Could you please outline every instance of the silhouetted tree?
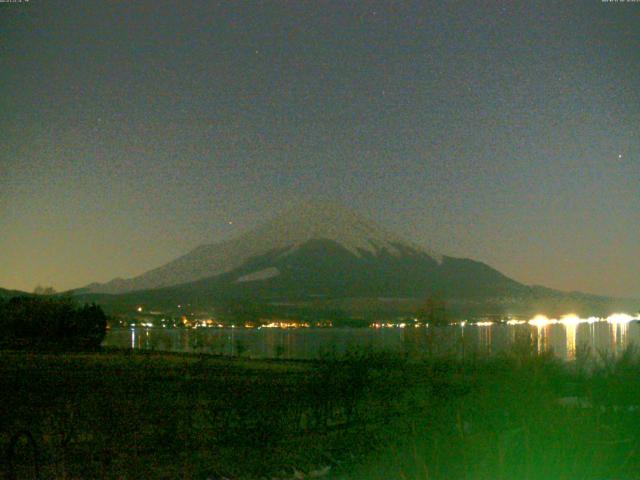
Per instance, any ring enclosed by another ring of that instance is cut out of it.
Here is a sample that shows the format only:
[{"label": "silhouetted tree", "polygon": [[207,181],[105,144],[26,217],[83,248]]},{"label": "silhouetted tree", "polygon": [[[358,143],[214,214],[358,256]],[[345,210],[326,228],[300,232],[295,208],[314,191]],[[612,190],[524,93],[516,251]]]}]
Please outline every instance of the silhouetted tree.
[{"label": "silhouetted tree", "polygon": [[39,297],[15,297],[0,305],[0,341],[4,346],[15,347],[94,349],[99,347],[106,333],[107,318],[102,309],[95,304],[79,306],[69,298]]},{"label": "silhouetted tree", "polygon": [[54,295],[57,293],[55,289],[54,288],[50,286],[48,287],[44,287],[40,285],[37,285],[34,289],[34,294],[39,295]]},{"label": "silhouetted tree", "polygon": [[445,301],[439,298],[433,297],[429,297],[426,301],[419,309],[417,313],[417,318],[422,322],[430,323],[428,325],[444,325],[448,324],[448,318]]}]

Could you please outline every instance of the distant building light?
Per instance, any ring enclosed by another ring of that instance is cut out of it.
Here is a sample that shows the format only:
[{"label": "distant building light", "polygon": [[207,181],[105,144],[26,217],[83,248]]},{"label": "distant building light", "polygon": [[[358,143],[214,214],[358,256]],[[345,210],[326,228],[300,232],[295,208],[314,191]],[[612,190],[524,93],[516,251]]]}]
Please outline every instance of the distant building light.
[{"label": "distant building light", "polygon": [[551,324],[555,324],[558,323],[558,319],[550,319],[543,315],[539,314],[527,322],[531,325],[538,327],[543,327]]},{"label": "distant building light", "polygon": [[628,323],[637,319],[630,315],[623,313],[616,313],[611,315],[605,320],[609,323]]}]

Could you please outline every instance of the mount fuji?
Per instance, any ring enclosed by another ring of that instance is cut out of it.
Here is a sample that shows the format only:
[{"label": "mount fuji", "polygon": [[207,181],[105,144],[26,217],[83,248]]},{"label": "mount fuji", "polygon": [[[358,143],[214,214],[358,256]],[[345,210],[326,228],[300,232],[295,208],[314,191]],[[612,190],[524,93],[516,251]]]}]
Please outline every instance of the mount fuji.
[{"label": "mount fuji", "polygon": [[575,293],[566,293],[540,287],[531,287],[511,279],[486,264],[469,259],[451,257],[437,253],[426,247],[406,240],[349,209],[331,204],[307,203],[283,213],[260,226],[228,241],[204,245],[160,267],[129,279],[116,279],[104,284],[91,284],[75,293],[89,296],[118,297],[120,303],[146,302],[166,305],[190,302],[195,305],[208,306],[229,299],[258,299],[264,302],[304,302],[316,304],[321,301],[343,302],[347,299],[401,299],[419,302],[434,296],[445,298],[460,311],[500,312],[518,310],[535,311],[541,303],[550,302],[582,310],[583,305],[602,307],[607,298]]},{"label": "mount fuji", "polygon": [[[464,279],[454,271],[466,266],[474,280],[484,279],[482,289],[504,286],[513,287],[519,285],[483,263],[443,256],[428,248],[405,240],[349,209],[331,204],[306,203],[296,208],[288,210],[262,225],[231,240],[197,247],[192,251],[160,267],[129,279],[116,279],[104,284],[93,283],[84,291],[113,294],[191,284],[195,287],[221,277],[242,289],[257,284],[277,284],[286,281],[301,281],[296,290],[308,289],[312,296],[318,288],[326,293],[328,284],[364,293],[401,293],[407,286],[400,288],[398,284],[415,284],[410,293],[420,293],[422,284],[448,283]],[[376,283],[384,285],[384,291],[368,292],[372,280],[378,275],[386,278],[375,278]],[[405,277],[401,282],[398,276]]]}]

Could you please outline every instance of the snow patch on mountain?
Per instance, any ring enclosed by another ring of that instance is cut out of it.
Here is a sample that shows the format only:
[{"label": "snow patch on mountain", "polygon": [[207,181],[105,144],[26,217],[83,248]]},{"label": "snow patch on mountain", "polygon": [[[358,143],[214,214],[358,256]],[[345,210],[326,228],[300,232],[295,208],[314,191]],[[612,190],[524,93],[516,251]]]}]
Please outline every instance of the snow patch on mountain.
[{"label": "snow patch on mountain", "polygon": [[273,267],[269,267],[264,269],[244,275],[236,279],[235,282],[244,282],[264,280],[278,276],[281,272],[277,268]]}]

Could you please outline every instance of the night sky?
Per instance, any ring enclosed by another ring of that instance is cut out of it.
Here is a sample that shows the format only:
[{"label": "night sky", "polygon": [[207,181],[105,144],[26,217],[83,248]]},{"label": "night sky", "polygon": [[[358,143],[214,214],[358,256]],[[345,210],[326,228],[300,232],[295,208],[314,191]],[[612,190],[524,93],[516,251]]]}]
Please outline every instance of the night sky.
[{"label": "night sky", "polygon": [[351,207],[413,241],[445,253],[484,261],[521,282],[610,295],[640,297],[640,3],[566,2],[500,2],[488,7],[481,2],[199,2],[175,1],[61,2],[34,0],[0,6],[0,287],[32,290],[36,284],[52,285],[59,290],[140,274],[202,244],[227,239],[301,200],[330,199]]}]

